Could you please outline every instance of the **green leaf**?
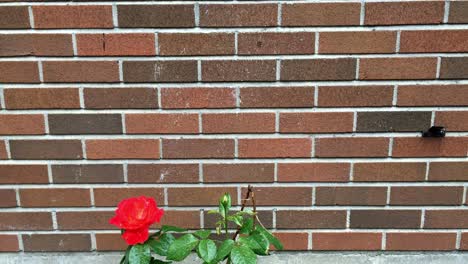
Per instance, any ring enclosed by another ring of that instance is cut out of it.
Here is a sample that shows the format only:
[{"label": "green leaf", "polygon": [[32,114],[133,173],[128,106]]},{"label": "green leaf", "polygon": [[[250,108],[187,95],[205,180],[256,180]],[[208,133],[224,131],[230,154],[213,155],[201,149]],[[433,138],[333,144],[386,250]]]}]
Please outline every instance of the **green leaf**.
[{"label": "green leaf", "polygon": [[151,259],[151,255],[150,248],[148,245],[144,245],[138,244],[133,246],[130,250],[129,255],[129,263],[132,264],[149,264]]},{"label": "green leaf", "polygon": [[239,215],[231,215],[233,216],[229,216],[228,219],[228,220],[234,222],[236,225],[241,226],[242,226],[243,217]]},{"label": "green leaf", "polygon": [[123,257],[122,258],[120,262],[120,264],[123,264],[128,263],[128,258],[129,252],[131,248],[131,246],[128,246]]},{"label": "green leaf", "polygon": [[174,226],[164,225],[161,227],[161,231],[164,232],[186,232],[187,230],[188,229],[181,228]]},{"label": "green leaf", "polygon": [[273,246],[278,250],[283,250],[283,246],[281,242],[275,237],[267,230],[260,226],[261,227],[257,227],[257,230],[264,235]]},{"label": "green leaf", "polygon": [[211,214],[217,214],[220,212],[218,210],[212,209],[214,210],[210,210],[206,213]]},{"label": "green leaf", "polygon": [[235,245],[232,250],[230,256],[230,257],[232,264],[256,264],[257,260],[257,256],[256,255],[248,246],[240,244],[241,245]]},{"label": "green leaf", "polygon": [[253,219],[249,217],[250,218],[245,219],[242,226],[241,225],[240,231],[239,229],[240,234],[250,234],[252,232],[253,226]]},{"label": "green leaf", "polygon": [[209,263],[210,262],[215,258],[217,250],[216,244],[211,240],[204,239],[203,241],[202,239],[198,245],[197,252],[200,258]]},{"label": "green leaf", "polygon": [[217,263],[223,260],[230,254],[235,242],[231,239],[227,239],[222,243],[218,249],[215,259]]},{"label": "green leaf", "polygon": [[201,239],[206,239],[210,236],[211,232],[211,230],[196,230],[198,231],[194,232],[194,235],[199,237]]},{"label": "green leaf", "polygon": [[186,258],[197,245],[199,241],[196,237],[191,234],[187,234],[175,240],[170,246],[167,253],[167,260],[181,261]]},{"label": "green leaf", "polygon": [[257,231],[254,231],[250,236],[244,237],[240,237],[238,241],[246,245],[253,250],[256,254],[263,255],[268,255],[269,246],[269,242],[265,236],[261,233]]},{"label": "green leaf", "polygon": [[170,246],[174,241],[175,239],[173,235],[169,233],[165,233],[160,236],[159,239],[149,239],[147,243],[155,253],[161,256],[167,256],[167,252]]}]

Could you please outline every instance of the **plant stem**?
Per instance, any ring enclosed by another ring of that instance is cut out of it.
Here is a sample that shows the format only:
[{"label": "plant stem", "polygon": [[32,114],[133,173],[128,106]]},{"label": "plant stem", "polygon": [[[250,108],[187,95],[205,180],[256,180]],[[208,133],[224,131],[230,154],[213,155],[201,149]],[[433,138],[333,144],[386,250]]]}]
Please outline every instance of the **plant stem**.
[{"label": "plant stem", "polygon": [[[243,211],[244,210],[248,200],[252,195],[252,198],[254,198],[253,191],[253,187],[250,185],[248,185],[248,189],[244,200],[242,202],[241,210],[239,211]],[[238,236],[240,231],[240,227],[238,227],[236,232],[233,237],[234,242]],[[255,202],[254,200],[253,202],[254,208],[254,213],[256,213]],[[254,220],[253,224],[255,227],[255,218],[252,220]]]}]

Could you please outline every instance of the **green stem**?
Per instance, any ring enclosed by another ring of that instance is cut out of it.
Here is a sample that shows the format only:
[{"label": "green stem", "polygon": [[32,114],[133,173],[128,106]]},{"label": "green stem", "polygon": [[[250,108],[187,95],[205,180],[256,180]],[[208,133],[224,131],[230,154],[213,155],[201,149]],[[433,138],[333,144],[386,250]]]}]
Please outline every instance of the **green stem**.
[{"label": "green stem", "polygon": [[225,223],[225,234],[227,240],[229,238],[228,229],[228,223],[229,223],[227,218],[227,214],[225,218],[224,217]]}]

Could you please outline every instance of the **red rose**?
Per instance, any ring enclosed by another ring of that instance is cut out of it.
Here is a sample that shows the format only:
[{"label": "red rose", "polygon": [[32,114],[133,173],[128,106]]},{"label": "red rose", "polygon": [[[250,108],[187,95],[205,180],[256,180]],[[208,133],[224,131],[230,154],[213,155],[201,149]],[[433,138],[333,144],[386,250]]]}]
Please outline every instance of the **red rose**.
[{"label": "red rose", "polygon": [[154,199],[149,197],[142,196],[140,197],[136,197],[123,200],[119,203],[114,217],[110,219],[110,223],[124,230],[122,236],[129,245],[134,245],[139,243],[143,243],[149,238],[149,227],[156,222],[159,222],[164,213],[163,209],[159,209]]}]

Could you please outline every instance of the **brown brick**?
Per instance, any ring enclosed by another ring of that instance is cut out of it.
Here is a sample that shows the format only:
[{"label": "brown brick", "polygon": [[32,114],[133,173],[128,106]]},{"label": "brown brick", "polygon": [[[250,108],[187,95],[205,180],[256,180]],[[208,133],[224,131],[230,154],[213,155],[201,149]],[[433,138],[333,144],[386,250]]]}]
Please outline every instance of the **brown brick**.
[{"label": "brown brick", "polygon": [[440,79],[464,79],[468,78],[468,57],[454,57],[450,58],[442,58],[441,62],[440,71]]},{"label": "brown brick", "polygon": [[421,52],[425,53],[446,52],[468,52],[468,30],[449,30],[445,31],[439,30],[434,30],[432,31],[404,31],[401,33],[400,50],[401,53],[408,53]]},{"label": "brown brick", "polygon": [[20,29],[23,28],[30,28],[30,23],[28,10],[28,6],[2,6],[0,9],[0,28]]},{"label": "brown brick", "polygon": [[316,140],[316,146],[315,153],[317,157],[386,157],[388,154],[388,145],[389,141],[388,138],[320,138]]},{"label": "brown brick", "polygon": [[468,233],[464,232],[463,232],[461,236],[460,246],[460,250],[466,250],[464,251],[468,250]]},{"label": "brown brick", "polygon": [[[254,187],[256,205],[265,206],[308,206],[312,205],[312,188],[306,187]],[[245,187],[242,191],[241,197],[245,197],[247,190]]]},{"label": "brown brick", "polygon": [[161,223],[155,225],[159,226],[164,225],[181,226],[188,229],[199,229],[201,225],[200,224],[200,211],[170,211],[166,210],[165,209],[163,218],[161,219]]},{"label": "brown brick", "polygon": [[396,80],[400,79],[404,80],[423,79],[435,79],[436,75],[437,62],[437,58],[365,58],[360,60],[359,79],[364,80],[383,80],[387,79]]},{"label": "brown brick", "polygon": [[19,249],[18,236],[16,235],[0,235],[0,252],[17,252],[21,249]]},{"label": "brown brick", "polygon": [[345,205],[385,205],[386,203],[387,191],[387,187],[317,187],[315,192],[316,192],[315,204],[320,206],[321,205],[329,205],[331,206],[336,205],[340,206]]},{"label": "brown brick", "polygon": [[91,239],[89,234],[31,234],[29,235],[22,235],[24,247],[24,252],[62,252],[85,251],[91,251]]},{"label": "brown brick", "polygon": [[319,88],[318,107],[368,107],[391,106],[393,98],[393,86],[320,86]]},{"label": "brown brick", "polygon": [[313,250],[338,250],[342,251],[355,250],[381,250],[382,244],[382,233],[372,233],[350,232],[345,232],[341,233],[312,233],[312,240]]},{"label": "brown brick", "polygon": [[5,89],[4,92],[5,104],[7,109],[76,109],[80,108],[79,90],[74,88],[14,88],[12,89]]},{"label": "brown brick", "polygon": [[153,140],[151,139],[115,139],[113,140],[86,140],[86,146],[87,158],[90,159],[159,159],[160,155],[159,150],[159,145],[160,143],[158,139]]},{"label": "brown brick", "polygon": [[0,36],[0,56],[73,56],[72,38],[71,35],[61,34],[8,34]]},{"label": "brown brick", "polygon": [[391,190],[390,204],[393,205],[461,205],[463,197],[463,187],[410,187],[406,186],[404,187],[392,187]]},{"label": "brown brick", "polygon": [[226,192],[230,193],[233,205],[237,205],[237,189],[228,187],[216,187],[212,188],[204,187],[192,187],[188,188],[168,188],[168,206],[200,206],[217,205],[220,197]]},{"label": "brown brick", "polygon": [[101,207],[112,207],[116,206],[121,201],[128,198],[140,196],[145,196],[154,198],[158,206],[165,205],[164,200],[164,190],[161,188],[94,188],[94,193],[95,205]]},{"label": "brown brick", "polygon": [[62,6],[33,6],[34,22],[35,28],[113,28],[112,11],[112,6],[84,5],[86,6],[73,6],[66,5]]},{"label": "brown brick", "polygon": [[50,134],[66,135],[69,134],[122,134],[122,118],[120,114],[48,114],[48,121]]},{"label": "brown brick", "polygon": [[218,4],[204,5],[203,3],[200,7],[200,26],[203,27],[271,27],[277,25],[277,5],[273,4]]},{"label": "brown brick", "polygon": [[15,207],[17,207],[16,194],[15,190],[13,189],[0,189],[0,197],[2,197],[2,199],[0,201],[0,208]]},{"label": "brown brick", "polygon": [[350,112],[334,112],[332,113],[281,113],[280,115],[279,128],[281,133],[312,133],[353,132],[353,121],[354,113]]},{"label": "brown brick", "polygon": [[205,182],[220,182],[218,183],[237,182],[243,183],[246,182],[274,182],[274,163],[262,164],[242,163],[240,164],[203,164],[203,177]]},{"label": "brown brick", "polygon": [[14,159],[52,159],[50,160],[58,159],[56,160],[65,159],[82,159],[83,157],[82,148],[80,140],[10,140],[10,145],[11,157]]},{"label": "brown brick", "polygon": [[194,8],[193,5],[118,5],[118,21],[119,27],[126,28],[180,28],[191,27],[195,26]]},{"label": "brown brick", "polygon": [[424,228],[431,229],[435,228],[438,229],[463,229],[468,228],[468,210],[427,210],[425,213],[425,217]]},{"label": "brown brick", "polygon": [[199,164],[128,164],[128,181],[132,183],[195,183],[199,181]]},{"label": "brown brick", "polygon": [[233,55],[235,51],[234,49],[235,43],[234,34],[220,33],[199,34],[197,33],[162,33],[158,35],[158,43],[159,55],[165,56],[169,56],[173,55],[178,56],[207,55]]},{"label": "brown brick", "polygon": [[464,1],[452,1],[450,4],[450,11],[448,21],[450,23],[459,23],[463,24],[468,22],[468,3]]},{"label": "brown brick", "polygon": [[272,60],[211,60],[207,61],[202,61],[202,80],[206,82],[218,82],[251,81],[274,81],[276,78],[276,62]]},{"label": "brown brick", "polygon": [[197,61],[123,61],[123,78],[125,82],[136,82],[134,83],[143,82],[195,82],[198,80],[197,71]]},{"label": "brown brick", "polygon": [[286,211],[280,210],[276,212],[276,224],[277,228],[282,229],[294,229],[298,228],[303,229],[328,229],[333,228],[340,229],[346,227],[346,211],[342,210],[318,210],[302,211],[303,210]]},{"label": "brown brick", "polygon": [[388,31],[371,31],[369,32],[321,32],[319,40],[319,53],[324,54],[339,54],[362,53],[362,54],[369,53],[394,53],[396,48],[396,32]]},{"label": "brown brick", "polygon": [[236,105],[236,93],[234,89],[230,88],[186,88],[182,89],[178,88],[161,88],[161,100],[162,108],[169,109],[183,109],[190,108],[194,109],[215,108],[234,108]]},{"label": "brown brick", "polygon": [[[0,215],[0,230],[11,231],[37,230],[52,230],[53,226],[51,213],[47,212],[2,212]],[[32,218],[35,221],[31,221]]]},{"label": "brown brick", "polygon": [[361,7],[360,3],[303,3],[299,4],[293,3],[289,3],[282,5],[282,26],[329,26],[352,25],[359,25],[360,21],[360,11]]},{"label": "brown brick", "polygon": [[48,171],[46,165],[0,165],[0,184],[35,184],[48,183]]},{"label": "brown brick", "polygon": [[45,133],[44,116],[42,115],[28,115],[15,114],[11,115],[0,115],[0,135],[39,135]]},{"label": "brown brick", "polygon": [[96,247],[98,251],[125,251],[128,246],[125,241],[121,236],[120,234],[108,233],[97,233],[95,234],[96,240]]},{"label": "brown brick", "polygon": [[20,194],[21,206],[24,207],[85,207],[91,205],[90,198],[90,189],[82,189],[64,188],[62,189],[21,189]]},{"label": "brown brick", "polygon": [[198,114],[125,114],[126,134],[194,134],[199,133],[199,118]]},{"label": "brown brick", "polygon": [[239,139],[238,145],[239,151],[239,157],[242,158],[302,158],[311,157],[311,149],[313,144],[310,138],[267,138],[265,139]]},{"label": "brown brick", "polygon": [[319,80],[355,80],[356,63],[356,59],[343,58],[341,59],[312,59],[290,60],[285,60],[281,62],[281,81],[296,81]]},{"label": "brown brick", "polygon": [[7,83],[38,83],[40,82],[39,78],[39,74],[37,62],[31,61],[2,61],[0,64],[0,82]]},{"label": "brown brick", "polygon": [[365,3],[365,25],[383,25],[426,24],[438,24],[442,23],[444,15],[444,1],[416,1],[412,2],[391,2]]},{"label": "brown brick", "polygon": [[158,99],[157,90],[154,88],[86,88],[83,90],[84,96],[84,104],[87,109],[104,109],[123,108],[125,109],[130,108],[141,109],[147,108],[149,109],[154,108],[158,108]]},{"label": "brown brick", "polygon": [[419,228],[421,221],[421,211],[417,210],[351,210],[350,225],[351,228],[379,229],[385,228],[386,229],[400,229]]},{"label": "brown brick", "polygon": [[155,43],[155,35],[143,33],[131,34],[77,34],[76,36],[78,56],[151,56],[156,54]]},{"label": "brown brick", "polygon": [[222,114],[202,114],[202,123],[203,133],[212,134],[221,134],[225,133],[229,134],[242,133],[275,133],[275,113],[224,113]]},{"label": "brown brick", "polygon": [[281,182],[345,182],[349,180],[350,168],[350,164],[346,163],[278,163],[278,181]]},{"label": "brown brick", "polygon": [[468,162],[431,162],[429,172],[428,178],[429,176],[429,181],[468,181]]},{"label": "brown brick", "polygon": [[427,250],[436,251],[450,251],[456,249],[456,241],[457,233],[442,233],[439,232],[435,233],[386,233],[386,250],[410,251],[422,251]]},{"label": "brown brick", "polygon": [[[261,222],[265,228],[272,228],[273,220],[273,212],[271,211],[257,211],[257,215]],[[220,220],[220,216],[219,215],[211,214],[206,211],[204,211],[204,227],[208,229],[215,229],[216,225],[216,222]],[[228,227],[231,228],[237,228],[236,224],[232,223],[228,223]],[[233,213],[237,210],[233,210],[232,213]]]},{"label": "brown brick", "polygon": [[353,181],[362,182],[403,182],[424,181],[426,172],[426,163],[397,162],[385,163],[380,162],[378,163],[355,163],[354,166],[353,177]]},{"label": "brown brick", "polygon": [[119,82],[119,66],[117,61],[43,61],[44,82],[49,82],[89,82]]},{"label": "brown brick", "polygon": [[87,164],[73,165],[52,165],[52,169],[53,181],[55,183],[122,183],[124,180],[123,169],[123,165],[115,164]]},{"label": "brown brick", "polygon": [[230,139],[163,139],[163,152],[162,156],[165,158],[174,159],[199,158],[234,158],[234,140]]},{"label": "brown brick", "polygon": [[0,160],[3,159],[8,159],[8,155],[6,149],[5,141],[0,141]]},{"label": "brown brick", "polygon": [[436,138],[412,138],[395,138],[393,144],[393,151],[392,156],[395,157],[466,157],[468,148],[468,137],[460,137]]},{"label": "brown brick", "polygon": [[468,105],[468,85],[411,85],[407,86],[398,86],[398,98],[397,105],[402,106],[463,106]]},{"label": "brown brick", "polygon": [[291,251],[303,251],[308,250],[308,234],[306,233],[302,233],[292,232],[288,233],[284,232],[275,232],[273,235],[280,240],[284,247],[284,250]]},{"label": "brown brick", "polygon": [[403,111],[399,112],[357,112],[357,123],[356,132],[401,132],[424,131],[431,126],[431,119],[432,113],[428,111],[419,111],[415,112],[407,111]]},{"label": "brown brick", "polygon": [[238,54],[250,55],[285,54],[314,54],[315,36],[314,32],[296,32],[292,33],[241,33],[238,37]]},{"label": "brown brick", "polygon": [[[448,111],[444,112],[438,111],[436,112],[435,121],[435,125],[438,126],[444,126],[447,130],[448,131],[468,131],[468,111]],[[459,96],[458,93],[457,96]]]},{"label": "brown brick", "polygon": [[240,89],[240,108],[270,108],[309,107],[314,107],[314,87],[248,87]]},{"label": "brown brick", "polygon": [[109,220],[113,217],[115,213],[111,211],[85,211],[81,212],[57,212],[57,218],[58,230],[101,230],[118,229],[113,225],[109,224]]}]

